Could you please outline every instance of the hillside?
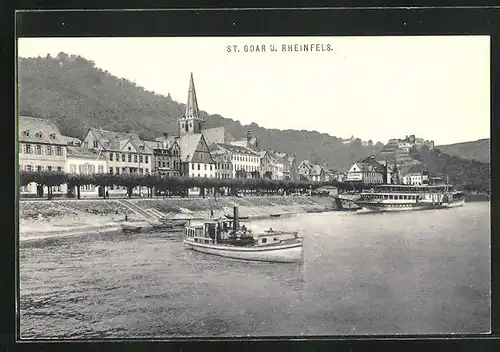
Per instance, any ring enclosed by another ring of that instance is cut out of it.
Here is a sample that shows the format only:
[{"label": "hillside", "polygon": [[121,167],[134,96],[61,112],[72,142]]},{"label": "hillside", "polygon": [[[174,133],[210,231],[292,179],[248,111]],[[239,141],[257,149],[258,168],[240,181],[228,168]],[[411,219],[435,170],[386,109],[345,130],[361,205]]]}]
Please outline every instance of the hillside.
[{"label": "hillside", "polygon": [[467,159],[471,159],[476,160],[482,162],[490,163],[490,138],[486,139],[482,139],[475,141],[445,145],[437,146],[436,148],[447,154],[454,156],[458,156]]},{"label": "hillside", "polygon": [[[19,114],[48,118],[57,124],[63,134],[73,137],[82,138],[88,128],[93,127],[119,131],[135,131],[145,137],[155,137],[165,132],[177,134],[177,118],[183,114],[184,104],[172,100],[170,95],[164,96],[145,89],[125,79],[118,78],[104,70],[97,68],[93,62],[78,56],[61,53],[56,57],[20,58],[18,68],[19,100]],[[242,126],[239,122],[217,115],[209,115],[203,110],[201,114],[207,119],[206,128],[224,125],[231,134],[238,139],[245,137],[247,129],[251,129],[253,135],[260,138],[262,148],[295,154],[298,160],[308,159],[312,161],[325,162],[331,167],[342,170],[347,170],[355,160],[377,153],[383,148],[382,142],[370,147],[362,147],[360,139],[344,146],[341,139],[320,132],[267,129],[254,124]],[[165,87],[170,84],[166,80]]]},{"label": "hillside", "polygon": [[431,175],[448,176],[450,183],[455,185],[460,188],[466,188],[489,192],[490,188],[490,164],[481,162],[474,160],[461,158],[456,156],[451,156],[437,149],[431,150],[427,148],[423,148],[419,150],[413,148],[410,153],[414,159],[419,160]]}]

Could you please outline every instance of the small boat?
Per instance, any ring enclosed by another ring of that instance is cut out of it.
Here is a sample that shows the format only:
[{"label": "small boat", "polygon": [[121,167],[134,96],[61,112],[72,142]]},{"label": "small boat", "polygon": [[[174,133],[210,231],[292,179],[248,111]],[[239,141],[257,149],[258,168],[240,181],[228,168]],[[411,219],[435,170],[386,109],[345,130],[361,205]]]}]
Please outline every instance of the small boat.
[{"label": "small boat", "polygon": [[142,228],[140,225],[131,223],[122,223],[121,226],[123,233],[137,233],[141,232]]},{"label": "small boat", "polygon": [[270,214],[271,217],[279,217],[282,215],[280,214]]},{"label": "small boat", "polygon": [[[241,216],[240,215],[239,220],[248,220],[249,218],[249,216]],[[235,217],[231,216],[233,215],[225,214],[225,217],[228,219],[232,219]]]},{"label": "small boat", "polygon": [[254,233],[250,230],[246,229],[245,225],[239,227],[238,207],[234,207],[234,215],[231,220],[225,219],[219,219],[207,220],[200,224],[190,224],[185,227],[186,236],[184,243],[187,248],[200,252],[229,258],[254,261],[285,263],[294,263],[303,261],[303,238],[298,236],[297,232],[268,230],[261,233]]}]

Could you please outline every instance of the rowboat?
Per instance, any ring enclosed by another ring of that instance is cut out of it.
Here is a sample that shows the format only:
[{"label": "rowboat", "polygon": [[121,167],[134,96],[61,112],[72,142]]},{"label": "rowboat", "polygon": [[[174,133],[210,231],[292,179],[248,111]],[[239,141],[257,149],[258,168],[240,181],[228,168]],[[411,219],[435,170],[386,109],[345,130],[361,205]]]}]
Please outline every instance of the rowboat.
[{"label": "rowboat", "polygon": [[142,226],[138,224],[130,223],[122,223],[121,226],[123,233],[137,233],[141,232],[142,228]]},{"label": "rowboat", "polygon": [[271,217],[279,217],[282,215],[280,214],[270,214]]},{"label": "rowboat", "polygon": [[[248,220],[249,218],[249,216],[241,216],[240,215],[239,220]],[[225,217],[228,219],[233,219],[233,216],[228,214],[225,214]]]},{"label": "rowboat", "polygon": [[207,220],[200,224],[190,224],[185,227],[186,237],[184,241],[185,246],[189,249],[203,253],[224,257],[243,260],[267,262],[286,263],[302,262],[303,258],[303,238],[298,236],[298,232],[268,230],[260,233],[254,233],[243,225],[239,227],[238,207],[234,207],[234,215],[231,220],[223,219],[219,219]]}]

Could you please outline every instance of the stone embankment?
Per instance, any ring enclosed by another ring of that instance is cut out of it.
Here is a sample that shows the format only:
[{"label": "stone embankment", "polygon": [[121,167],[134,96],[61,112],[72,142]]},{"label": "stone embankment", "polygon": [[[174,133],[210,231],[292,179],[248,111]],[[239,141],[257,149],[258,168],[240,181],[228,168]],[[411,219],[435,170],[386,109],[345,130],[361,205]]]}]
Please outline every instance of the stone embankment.
[{"label": "stone embankment", "polygon": [[[35,239],[92,233],[113,232],[121,232],[121,225],[126,217],[128,221],[140,223],[151,222],[156,217],[175,219],[201,219],[208,218],[212,209],[214,217],[221,217],[227,214],[232,214],[233,206],[238,206],[240,215],[255,219],[269,217],[273,214],[280,214],[284,216],[298,213],[327,211],[336,209],[333,200],[328,197],[269,197],[224,197],[216,199],[210,198],[200,198],[132,199],[127,201],[111,199],[105,200],[52,200],[24,201],[19,203],[19,229],[21,241]],[[147,213],[155,215],[148,219],[143,215]]]}]

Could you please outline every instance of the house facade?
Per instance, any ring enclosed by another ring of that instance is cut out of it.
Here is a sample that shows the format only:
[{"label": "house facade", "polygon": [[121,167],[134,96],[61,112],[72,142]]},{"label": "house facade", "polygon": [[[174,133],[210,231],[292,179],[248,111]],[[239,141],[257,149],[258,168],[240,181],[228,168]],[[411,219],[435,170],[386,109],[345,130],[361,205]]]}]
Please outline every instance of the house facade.
[{"label": "house facade", "polygon": [[[24,116],[19,116],[18,152],[19,158],[19,169],[29,171],[64,171],[67,154],[67,141],[55,124],[46,119]],[[34,182],[19,189],[22,196],[34,196],[43,197],[48,191],[47,187],[38,186]],[[66,192],[66,185],[62,185],[51,188],[54,195],[61,194]]]},{"label": "house facade", "polygon": [[145,142],[140,139],[138,135],[134,133],[116,132],[100,129],[90,128],[84,138],[82,144],[83,148],[96,151],[100,155],[104,155],[107,161],[107,166],[104,172],[112,174],[127,174],[131,173],[142,174],[147,174],[151,172],[152,167],[153,151],[147,146]]},{"label": "house facade", "polygon": [[181,161],[181,153],[179,144],[176,138],[165,136],[164,137],[160,137],[153,141],[147,140],[145,142],[148,147],[153,151],[153,156],[151,172],[170,177],[177,177],[181,175],[180,169]]},{"label": "house facade", "polygon": [[368,184],[379,184],[386,183],[387,177],[387,172],[386,167],[376,161],[373,156],[354,163],[351,167],[348,172],[346,181],[351,182],[362,182]]},{"label": "house facade", "polygon": [[[67,173],[74,174],[89,175],[99,173],[106,173],[107,162],[104,155],[95,150],[81,147],[67,146],[67,157],[64,171]],[[104,189],[101,187],[97,187],[93,185],[82,185],[80,188],[80,197],[102,197],[104,194]],[[78,193],[75,186],[70,192],[75,195]]]},{"label": "house facade", "polygon": [[217,144],[217,147],[225,152],[230,158],[232,166],[232,178],[253,178],[257,177],[256,172],[260,172],[260,155],[255,151],[249,148],[230,144]]},{"label": "house facade", "polygon": [[214,160],[216,168],[216,179],[231,179],[233,174],[233,169],[231,159],[231,153],[223,149],[219,149],[215,143],[210,149],[211,154]]},{"label": "house facade", "polygon": [[297,171],[298,169],[298,173],[299,179],[309,180],[310,172],[312,165],[309,160],[303,160],[298,166]]}]

